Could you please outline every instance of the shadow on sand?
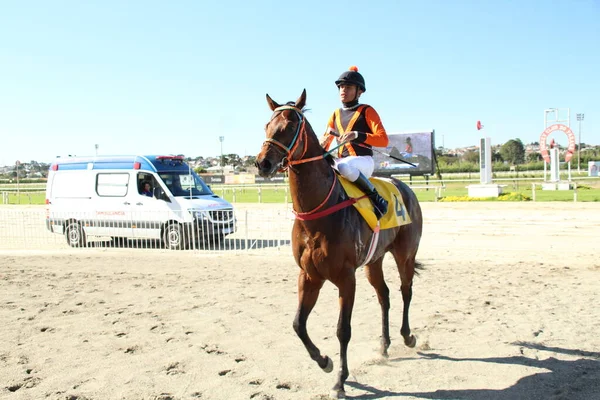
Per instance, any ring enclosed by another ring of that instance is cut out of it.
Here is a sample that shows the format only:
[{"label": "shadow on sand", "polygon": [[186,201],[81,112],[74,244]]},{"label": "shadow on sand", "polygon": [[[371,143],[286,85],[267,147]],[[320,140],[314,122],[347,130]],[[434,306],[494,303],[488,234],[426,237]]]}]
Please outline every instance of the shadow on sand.
[{"label": "shadow on sand", "polygon": [[[457,362],[477,362],[519,365],[533,367],[548,370],[521,378],[513,385],[504,389],[474,389],[448,390],[440,389],[433,392],[396,392],[381,390],[358,382],[347,381],[347,385],[369,393],[347,398],[360,399],[378,399],[398,397],[413,397],[425,399],[440,399],[491,400],[546,399],[581,400],[600,399],[600,353],[580,350],[545,346],[540,344],[525,342],[518,342],[513,345],[543,351],[585,357],[569,361],[561,360],[551,357],[541,360],[522,356],[481,358],[455,358],[432,353],[419,353],[423,360],[434,362],[438,360]],[[402,361],[402,358],[389,361]],[[443,369],[439,368],[441,374]]]}]

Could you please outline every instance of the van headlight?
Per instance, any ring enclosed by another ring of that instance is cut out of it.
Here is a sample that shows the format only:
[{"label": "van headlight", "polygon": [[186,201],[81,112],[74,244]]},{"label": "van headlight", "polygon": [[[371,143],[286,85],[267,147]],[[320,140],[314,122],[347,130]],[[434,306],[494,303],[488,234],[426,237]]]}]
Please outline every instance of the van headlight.
[{"label": "van headlight", "polygon": [[206,212],[204,211],[190,211],[196,220],[208,220],[208,216]]}]

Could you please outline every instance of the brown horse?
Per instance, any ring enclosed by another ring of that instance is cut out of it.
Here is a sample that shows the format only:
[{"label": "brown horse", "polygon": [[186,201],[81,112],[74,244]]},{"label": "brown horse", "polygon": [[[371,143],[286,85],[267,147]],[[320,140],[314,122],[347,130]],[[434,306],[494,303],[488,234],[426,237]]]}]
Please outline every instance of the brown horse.
[{"label": "brown horse", "polygon": [[[344,384],[349,374],[347,363],[347,350],[351,335],[351,318],[355,295],[356,280],[355,271],[365,260],[373,231],[354,207],[343,208],[328,214],[325,210],[336,210],[336,206],[348,199],[332,167],[333,159],[324,150],[302,111],[307,101],[305,89],[297,101],[281,105],[266,96],[273,114],[266,127],[266,139],[256,161],[261,177],[271,176],[281,169],[289,170],[289,182],[294,211],[297,216],[292,233],[292,245],[294,257],[300,269],[298,284],[299,306],[292,326],[313,360],[326,372],[331,372],[333,368],[332,360],[327,355],[322,355],[307,333],[306,325],[308,317],[317,301],[320,290],[327,279],[338,288],[340,311],[336,333],[340,343],[340,368],[336,383],[330,393],[333,398],[345,398]],[[381,355],[386,356],[391,342],[389,332],[389,290],[384,280],[382,264],[385,253],[390,251],[395,260],[401,280],[401,289],[404,306],[401,332],[406,346],[415,347],[416,339],[410,332],[408,313],[412,294],[412,284],[416,266],[415,259],[422,232],[422,214],[417,198],[409,187],[401,181],[392,179],[399,190],[412,223],[396,228],[381,230],[375,251],[365,267],[366,277],[376,291],[382,312],[382,326]],[[318,213],[323,216],[313,219],[308,217]]]}]

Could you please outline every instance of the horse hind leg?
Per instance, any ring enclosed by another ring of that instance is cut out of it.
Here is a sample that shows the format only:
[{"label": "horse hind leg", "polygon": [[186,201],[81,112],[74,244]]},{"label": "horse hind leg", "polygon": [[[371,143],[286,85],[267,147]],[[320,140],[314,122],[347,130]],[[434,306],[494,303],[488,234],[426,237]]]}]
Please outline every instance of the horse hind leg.
[{"label": "horse hind leg", "polygon": [[409,310],[412,297],[412,287],[415,269],[415,256],[411,256],[407,258],[397,251],[392,251],[392,253],[396,262],[401,281],[401,290],[403,302],[403,314],[401,330],[400,332],[404,339],[405,345],[412,348],[416,346],[416,338],[411,332],[409,321]]},{"label": "horse hind leg", "polygon": [[381,309],[381,316],[382,330],[380,354],[385,357],[388,357],[388,349],[391,343],[389,332],[389,312],[390,306],[389,289],[385,282],[382,267],[383,257],[365,266],[365,273],[370,284],[375,290]]},{"label": "horse hind leg", "polygon": [[307,320],[318,299],[319,293],[324,281],[317,281],[309,279],[304,271],[301,271],[298,278],[299,303],[296,315],[293,322],[293,326],[294,330],[304,345],[310,356],[319,366],[323,370],[328,373],[333,370],[333,361],[327,356],[321,355],[319,350],[309,337],[306,326]]}]

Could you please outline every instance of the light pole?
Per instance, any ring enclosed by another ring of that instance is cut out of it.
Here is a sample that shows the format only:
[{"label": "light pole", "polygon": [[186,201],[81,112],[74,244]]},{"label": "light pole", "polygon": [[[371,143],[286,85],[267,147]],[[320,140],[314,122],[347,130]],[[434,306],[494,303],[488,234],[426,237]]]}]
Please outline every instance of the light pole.
[{"label": "light pole", "polygon": [[20,204],[20,195],[19,176],[19,167],[21,163],[18,159],[15,164],[16,175],[17,187],[17,194],[18,204]]},{"label": "light pole", "polygon": [[580,167],[580,163],[581,143],[581,123],[584,119],[584,114],[582,113],[578,113],[577,115],[576,113],[577,121],[579,122],[578,149],[578,173],[580,173],[581,172]]},{"label": "light pole", "polygon": [[99,144],[96,144],[94,145],[95,149],[95,155],[98,156],[98,154]]},{"label": "light pole", "polygon": [[224,174],[223,151],[223,146],[224,136],[219,136],[219,140],[221,145],[221,158],[220,162],[222,171],[222,174]]}]

